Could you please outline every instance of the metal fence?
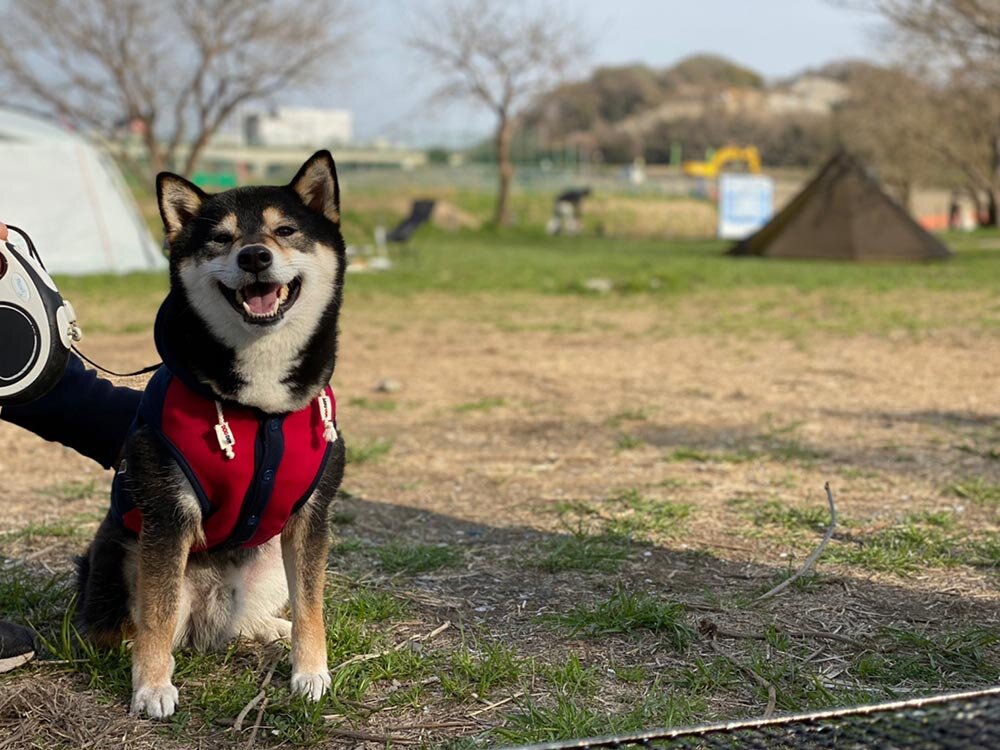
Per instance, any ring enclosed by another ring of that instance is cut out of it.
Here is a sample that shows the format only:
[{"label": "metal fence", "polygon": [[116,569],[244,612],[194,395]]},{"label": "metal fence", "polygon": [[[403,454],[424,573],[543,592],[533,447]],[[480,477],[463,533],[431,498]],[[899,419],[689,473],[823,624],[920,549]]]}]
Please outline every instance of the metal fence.
[{"label": "metal fence", "polygon": [[520,750],[568,750],[652,748],[659,750],[859,750],[870,748],[889,750],[1000,750],[1000,687],[993,689],[769,719],[639,733],[634,735],[533,745]]}]

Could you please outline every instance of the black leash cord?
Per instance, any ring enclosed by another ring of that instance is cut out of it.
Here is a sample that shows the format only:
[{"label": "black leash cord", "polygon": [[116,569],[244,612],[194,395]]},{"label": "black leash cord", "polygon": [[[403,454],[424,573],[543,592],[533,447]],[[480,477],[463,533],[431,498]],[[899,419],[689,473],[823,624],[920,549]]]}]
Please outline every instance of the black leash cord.
[{"label": "black leash cord", "polygon": [[78,357],[98,370],[108,375],[121,378],[129,377],[133,377],[150,373],[155,371],[160,367],[162,363],[147,366],[134,372],[126,373],[121,373],[110,370],[97,363],[85,355],[73,344],[72,350]]},{"label": "black leash cord", "polygon": [[[103,367],[85,355],[75,346],[75,345],[71,345],[71,349],[78,357],[98,370],[114,377],[133,377],[150,373],[158,369],[162,363],[151,365],[130,373],[119,373]],[[7,224],[7,228],[14,231],[24,239],[31,257],[35,259],[47,275],[48,272],[33,242],[28,234],[22,229],[13,225]]]}]

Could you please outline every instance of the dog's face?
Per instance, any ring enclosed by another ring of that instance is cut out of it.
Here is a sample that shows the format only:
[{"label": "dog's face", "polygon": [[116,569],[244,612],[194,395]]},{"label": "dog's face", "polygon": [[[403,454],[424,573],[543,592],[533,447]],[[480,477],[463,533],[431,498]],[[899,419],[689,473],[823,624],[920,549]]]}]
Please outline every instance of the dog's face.
[{"label": "dog's face", "polygon": [[322,150],[307,161],[289,185],[280,187],[247,187],[209,196],[185,179],[165,172],[157,178],[158,199],[170,249],[171,280],[220,342],[239,352],[262,337],[282,336],[284,331],[312,327],[339,291],[336,284],[343,261],[343,242],[339,229],[339,189],[333,161],[329,153]]}]

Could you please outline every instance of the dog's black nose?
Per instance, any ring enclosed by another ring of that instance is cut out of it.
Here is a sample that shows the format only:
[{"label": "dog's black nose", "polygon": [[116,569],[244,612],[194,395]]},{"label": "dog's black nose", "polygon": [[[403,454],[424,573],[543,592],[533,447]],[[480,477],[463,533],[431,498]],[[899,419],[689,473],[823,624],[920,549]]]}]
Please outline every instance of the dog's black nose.
[{"label": "dog's black nose", "polygon": [[273,255],[270,249],[262,245],[252,245],[242,248],[238,254],[237,259],[238,266],[243,270],[252,273],[259,273],[265,270],[271,266],[273,259]]}]

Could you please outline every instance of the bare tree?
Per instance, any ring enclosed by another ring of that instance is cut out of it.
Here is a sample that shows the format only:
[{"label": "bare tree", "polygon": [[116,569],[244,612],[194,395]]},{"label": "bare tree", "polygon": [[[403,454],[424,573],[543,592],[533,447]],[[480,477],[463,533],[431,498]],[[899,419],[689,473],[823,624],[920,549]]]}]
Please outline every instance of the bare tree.
[{"label": "bare tree", "polygon": [[[950,122],[937,133],[946,132],[956,140],[937,138],[942,154],[950,158],[956,167],[967,175],[973,190],[985,194],[987,205],[986,225],[1000,226],[1000,113],[996,104],[1000,97],[1000,0],[868,0],[864,5],[873,8],[890,23],[910,69],[947,88],[938,106],[945,106]],[[964,143],[963,138],[976,140]]]},{"label": "bare tree", "polygon": [[584,57],[589,46],[580,22],[562,6],[549,0],[527,3],[516,0],[441,0],[409,39],[410,46],[445,80],[436,94],[440,98],[475,102],[490,109],[496,117],[495,138],[496,158],[499,174],[499,188],[495,212],[495,223],[504,225],[510,222],[509,196],[513,172],[511,145],[516,119],[533,97],[554,86]]},{"label": "bare tree", "polygon": [[320,81],[344,51],[354,0],[179,0],[170,4],[155,0],[13,0],[0,17],[6,43],[0,45],[0,79],[7,94],[21,95],[23,104],[113,138],[128,127],[141,138],[152,172],[169,165],[186,175],[191,174],[206,143],[240,106]]},{"label": "bare tree", "polygon": [[943,159],[933,159],[933,149],[928,148],[928,132],[937,129],[939,118],[934,111],[935,93],[930,85],[901,69],[867,66],[852,74],[848,79],[849,93],[848,99],[837,107],[834,117],[839,138],[847,148],[877,168],[881,180],[894,189],[903,205],[909,209],[913,186],[917,183],[939,178]]}]

